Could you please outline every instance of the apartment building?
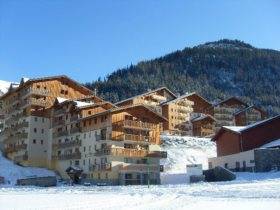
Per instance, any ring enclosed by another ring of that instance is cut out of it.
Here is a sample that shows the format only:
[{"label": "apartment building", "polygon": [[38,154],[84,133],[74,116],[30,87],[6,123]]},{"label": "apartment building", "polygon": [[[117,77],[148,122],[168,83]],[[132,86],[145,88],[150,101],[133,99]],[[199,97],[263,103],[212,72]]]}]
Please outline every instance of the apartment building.
[{"label": "apartment building", "polygon": [[214,105],[214,117],[216,120],[216,131],[217,131],[223,126],[234,126],[235,124],[235,118],[234,113],[238,112],[248,107],[248,105],[242,101],[235,97],[231,97],[218,103]]},{"label": "apartment building", "polygon": [[192,125],[190,119],[191,121],[191,113],[193,112],[193,108],[191,107],[195,104],[193,102],[187,99],[187,95],[183,95],[175,99],[165,102],[161,104],[162,110],[162,115],[168,119],[168,121],[162,126],[164,126],[164,130],[167,130],[172,133],[176,133],[186,135],[192,135]]},{"label": "apartment building", "polygon": [[160,114],[162,114],[162,110],[161,105],[163,102],[170,101],[177,98],[178,97],[167,88],[166,87],[162,87],[154,90],[150,90],[144,93],[121,101],[116,103],[116,105],[122,107],[131,105],[135,105],[142,104],[148,106]]},{"label": "apartment building", "polygon": [[216,120],[210,115],[202,114],[199,116],[194,118],[193,117],[191,121],[193,128],[193,136],[206,137],[207,137],[211,136],[215,134],[215,122]]},{"label": "apartment building", "polygon": [[77,101],[56,101],[53,112],[54,116],[53,118],[54,122],[52,127],[53,139],[51,161],[51,167],[58,170],[64,178],[68,177],[65,171],[68,167],[72,166],[78,167],[83,170],[83,180],[88,182],[97,183],[104,183],[114,185],[119,184],[123,185],[134,184],[147,184],[149,182],[155,184],[160,184],[160,171],[163,169],[160,166],[160,158],[166,158],[166,152],[160,151],[160,133],[162,129],[162,124],[166,119],[149,107],[144,105],[130,105],[123,107],[118,107],[107,102],[102,102],[98,103],[89,101],[85,102]]},{"label": "apartment building", "polygon": [[190,122],[190,114],[193,110],[192,111],[193,102],[188,100],[185,96],[187,95],[178,97],[168,89],[166,87],[162,87],[155,90],[152,90],[144,93],[116,103],[117,106],[126,107],[124,106],[142,104],[148,106],[167,119],[168,121],[164,122],[163,127],[163,131],[168,131],[174,133],[183,133],[186,135],[192,135],[192,126]]},{"label": "apartment building", "polygon": [[66,76],[55,76],[53,77],[49,77],[34,79],[28,79],[24,78],[16,85],[12,84],[7,93],[1,96],[0,99],[2,106],[1,111],[4,115],[3,131],[0,137],[4,145],[4,153],[7,157],[20,164],[25,165],[47,167],[47,159],[50,142],[50,110],[57,97],[72,98],[79,98],[92,95],[92,91],[79,84]]},{"label": "apartment building", "polygon": [[262,109],[258,108],[254,105],[250,106],[236,97],[232,97],[218,103],[214,105],[214,117],[216,120],[216,132],[223,126],[242,126],[252,124],[261,120],[263,120],[266,118],[266,114]]},{"label": "apartment building", "polygon": [[246,108],[235,113],[234,114],[235,125],[238,126],[244,126],[249,125],[254,123],[265,119],[267,115],[266,112],[259,108],[253,105]]}]

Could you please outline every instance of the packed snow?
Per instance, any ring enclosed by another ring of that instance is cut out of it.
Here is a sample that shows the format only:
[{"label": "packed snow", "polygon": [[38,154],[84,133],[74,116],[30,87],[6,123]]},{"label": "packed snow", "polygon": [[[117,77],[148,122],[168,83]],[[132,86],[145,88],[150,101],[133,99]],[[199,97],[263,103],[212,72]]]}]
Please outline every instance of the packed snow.
[{"label": "packed snow", "polygon": [[[163,178],[167,176],[172,180],[173,178],[173,184],[165,184],[157,186],[129,186],[104,186],[100,187],[94,186],[71,186],[61,185],[49,188],[29,187],[0,186],[0,210],[34,210],[32,209],[48,210],[54,209],[69,210],[80,209],[78,210],[105,209],[111,210],[120,209],[137,209],[135,210],[158,209],[182,209],[195,210],[199,209],[232,210],[241,209],[252,210],[259,210],[263,209],[278,210],[280,205],[280,172],[258,173],[237,173],[237,180],[226,182],[186,184],[185,179],[186,164],[198,163],[202,163],[204,168],[207,168],[207,157],[212,157],[216,155],[215,144],[206,138],[183,137],[162,135],[163,143],[162,149],[168,151],[168,157],[163,163],[166,171],[162,174]],[[181,176],[181,180],[176,176],[176,174]]]},{"label": "packed snow", "polygon": [[229,182],[191,184],[151,186],[149,189],[147,186],[112,186],[104,187],[64,186],[48,188],[21,187],[5,188],[0,188],[0,210],[26,210],[35,209],[46,210],[55,209],[72,210],[77,209],[81,210],[104,209],[112,210],[119,209],[132,209],[134,210],[159,209],[163,210],[168,209],[186,209],[190,210],[197,209],[234,210],[238,209],[255,210],[263,209],[278,210],[280,205],[280,172],[272,172],[270,173],[260,174],[237,173],[237,180]]},{"label": "packed snow", "polygon": [[40,177],[51,176],[55,176],[55,173],[51,171],[44,168],[28,167],[24,167],[14,164],[13,161],[9,160],[2,156],[2,152],[0,150],[0,176],[4,177],[5,183],[5,185],[15,185],[17,180],[18,179],[32,177],[36,176]]}]

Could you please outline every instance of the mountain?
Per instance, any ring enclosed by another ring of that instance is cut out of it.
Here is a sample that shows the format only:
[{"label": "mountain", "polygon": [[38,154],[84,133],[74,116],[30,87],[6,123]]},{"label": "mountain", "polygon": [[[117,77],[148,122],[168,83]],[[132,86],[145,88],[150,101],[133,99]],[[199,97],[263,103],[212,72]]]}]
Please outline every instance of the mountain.
[{"label": "mountain", "polygon": [[7,81],[0,80],[0,96],[7,92],[9,87],[10,86],[11,82],[7,82]]},{"label": "mountain", "polygon": [[210,42],[190,48],[185,48],[156,59],[140,62],[136,65],[132,65],[126,68],[117,70],[102,80],[101,79],[85,84],[92,89],[97,89],[98,94],[108,100],[115,102],[138,94],[161,86],[166,86],[176,93],[180,94],[195,91],[211,101],[220,100],[230,96],[237,96],[249,103],[253,103],[264,108],[271,114],[280,113],[280,87],[279,83],[280,79],[280,52],[275,50],[256,48],[248,44],[238,40],[232,40],[225,39],[213,42]]}]

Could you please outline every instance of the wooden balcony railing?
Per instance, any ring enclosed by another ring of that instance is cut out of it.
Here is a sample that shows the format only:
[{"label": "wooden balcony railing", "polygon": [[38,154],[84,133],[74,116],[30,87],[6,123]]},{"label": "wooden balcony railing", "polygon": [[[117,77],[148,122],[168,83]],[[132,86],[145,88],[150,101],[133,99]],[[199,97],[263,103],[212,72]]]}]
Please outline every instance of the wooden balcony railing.
[{"label": "wooden balcony railing", "polygon": [[119,123],[125,127],[140,129],[149,130],[156,128],[156,125],[152,123],[144,122],[133,120],[126,120],[119,122]]},{"label": "wooden balcony railing", "polygon": [[58,137],[65,136],[69,135],[69,132],[65,130],[66,131],[57,131],[53,133],[53,137]]},{"label": "wooden balcony railing", "polygon": [[107,148],[105,149],[98,150],[95,152],[95,156],[110,155],[114,156],[129,157],[145,157],[148,153],[148,151],[146,150],[129,149],[125,148]]},{"label": "wooden balcony railing", "polygon": [[167,152],[165,151],[151,151],[147,154],[147,157],[164,158],[167,158]]},{"label": "wooden balcony railing", "polygon": [[74,147],[81,146],[81,141],[80,139],[76,139],[78,140],[63,142],[55,144],[53,144],[53,148],[61,149],[63,148]]},{"label": "wooden balcony railing", "polygon": [[20,105],[22,108],[28,106],[33,106],[46,107],[48,105],[47,101],[40,99],[30,98],[30,99],[22,101]]},{"label": "wooden balcony railing", "polygon": [[117,141],[125,141],[125,140],[129,141],[144,142],[148,142],[155,143],[156,141],[156,139],[152,137],[148,136],[139,135],[129,134],[122,134],[117,136],[111,137],[112,140]]},{"label": "wooden balcony railing", "polygon": [[16,163],[26,161],[28,160],[28,155],[26,154],[22,155],[19,155],[14,157],[14,160]]},{"label": "wooden balcony railing", "polygon": [[63,154],[55,156],[52,157],[55,159],[60,160],[64,160],[77,159],[81,159],[81,153],[79,152],[73,152],[75,153]]},{"label": "wooden balcony railing", "polygon": [[30,89],[26,89],[26,91],[24,93],[23,98],[24,98],[30,95],[46,96],[48,96],[50,92],[49,90],[43,89],[29,88]]},{"label": "wooden balcony railing", "polygon": [[89,167],[89,171],[110,171],[112,170],[112,166],[111,163],[107,163],[105,164],[98,164],[90,165]]},{"label": "wooden balcony railing", "polygon": [[54,115],[58,116],[56,115],[62,115],[66,114],[66,110],[64,109],[56,109],[58,110],[54,110]]},{"label": "wooden balcony railing", "polygon": [[29,122],[25,122],[27,121],[19,123],[14,127],[14,130],[17,130],[23,128],[27,128],[29,126]]},{"label": "wooden balcony railing", "polygon": [[125,171],[144,171],[142,172],[147,171],[160,171],[160,165],[154,164],[124,164],[120,166],[120,170]]},{"label": "wooden balcony railing", "polygon": [[4,143],[7,143],[19,140],[20,139],[26,139],[28,137],[28,133],[24,133],[26,132],[22,133],[16,133],[15,135],[7,137],[8,138],[4,139]]},{"label": "wooden balcony railing", "polygon": [[74,127],[70,129],[70,133],[72,134],[81,132],[81,128],[79,127]]},{"label": "wooden balcony railing", "polygon": [[27,148],[27,144],[19,144],[21,145],[9,146],[5,148],[5,153],[8,153],[17,152],[21,150],[26,150]]},{"label": "wooden balcony railing", "polygon": [[60,126],[61,125],[65,125],[66,121],[65,123],[65,120],[57,120],[59,121],[54,121],[53,123],[53,127]]}]

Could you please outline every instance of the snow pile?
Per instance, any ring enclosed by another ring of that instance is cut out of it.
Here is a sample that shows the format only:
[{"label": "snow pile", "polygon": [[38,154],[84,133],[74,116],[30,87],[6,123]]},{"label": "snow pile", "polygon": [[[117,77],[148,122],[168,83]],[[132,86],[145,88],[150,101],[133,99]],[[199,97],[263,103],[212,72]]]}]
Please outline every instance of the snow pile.
[{"label": "snow pile", "polygon": [[0,176],[4,177],[5,181],[5,184],[9,184],[14,185],[16,184],[17,179],[32,177],[37,176],[37,177],[56,176],[56,174],[52,171],[43,168],[29,167],[24,167],[14,164],[13,161],[9,160],[2,156],[2,152],[0,150]]},{"label": "snow pile", "polygon": [[163,143],[162,150],[167,151],[167,158],[162,160],[161,164],[165,165],[164,166],[164,171],[161,175],[162,184],[179,184],[186,183],[186,164],[202,164],[204,169],[208,169],[208,157],[216,157],[216,147],[215,143],[210,141],[210,138],[202,138],[186,136],[182,137],[183,136],[162,135],[161,138]]},{"label": "snow pile", "polygon": [[7,82],[7,81],[0,80],[0,95],[1,95],[5,94],[8,90],[10,86],[11,82]]},{"label": "snow pile", "polygon": [[165,158],[162,162],[164,165],[165,172],[170,173],[179,173],[186,172],[186,164],[203,164],[203,169],[208,169],[208,163],[207,158],[216,156],[216,146],[214,142],[211,142],[210,138],[201,138],[185,136],[185,137],[180,136],[162,135],[161,137],[163,142],[162,149],[168,152],[167,160]]}]

